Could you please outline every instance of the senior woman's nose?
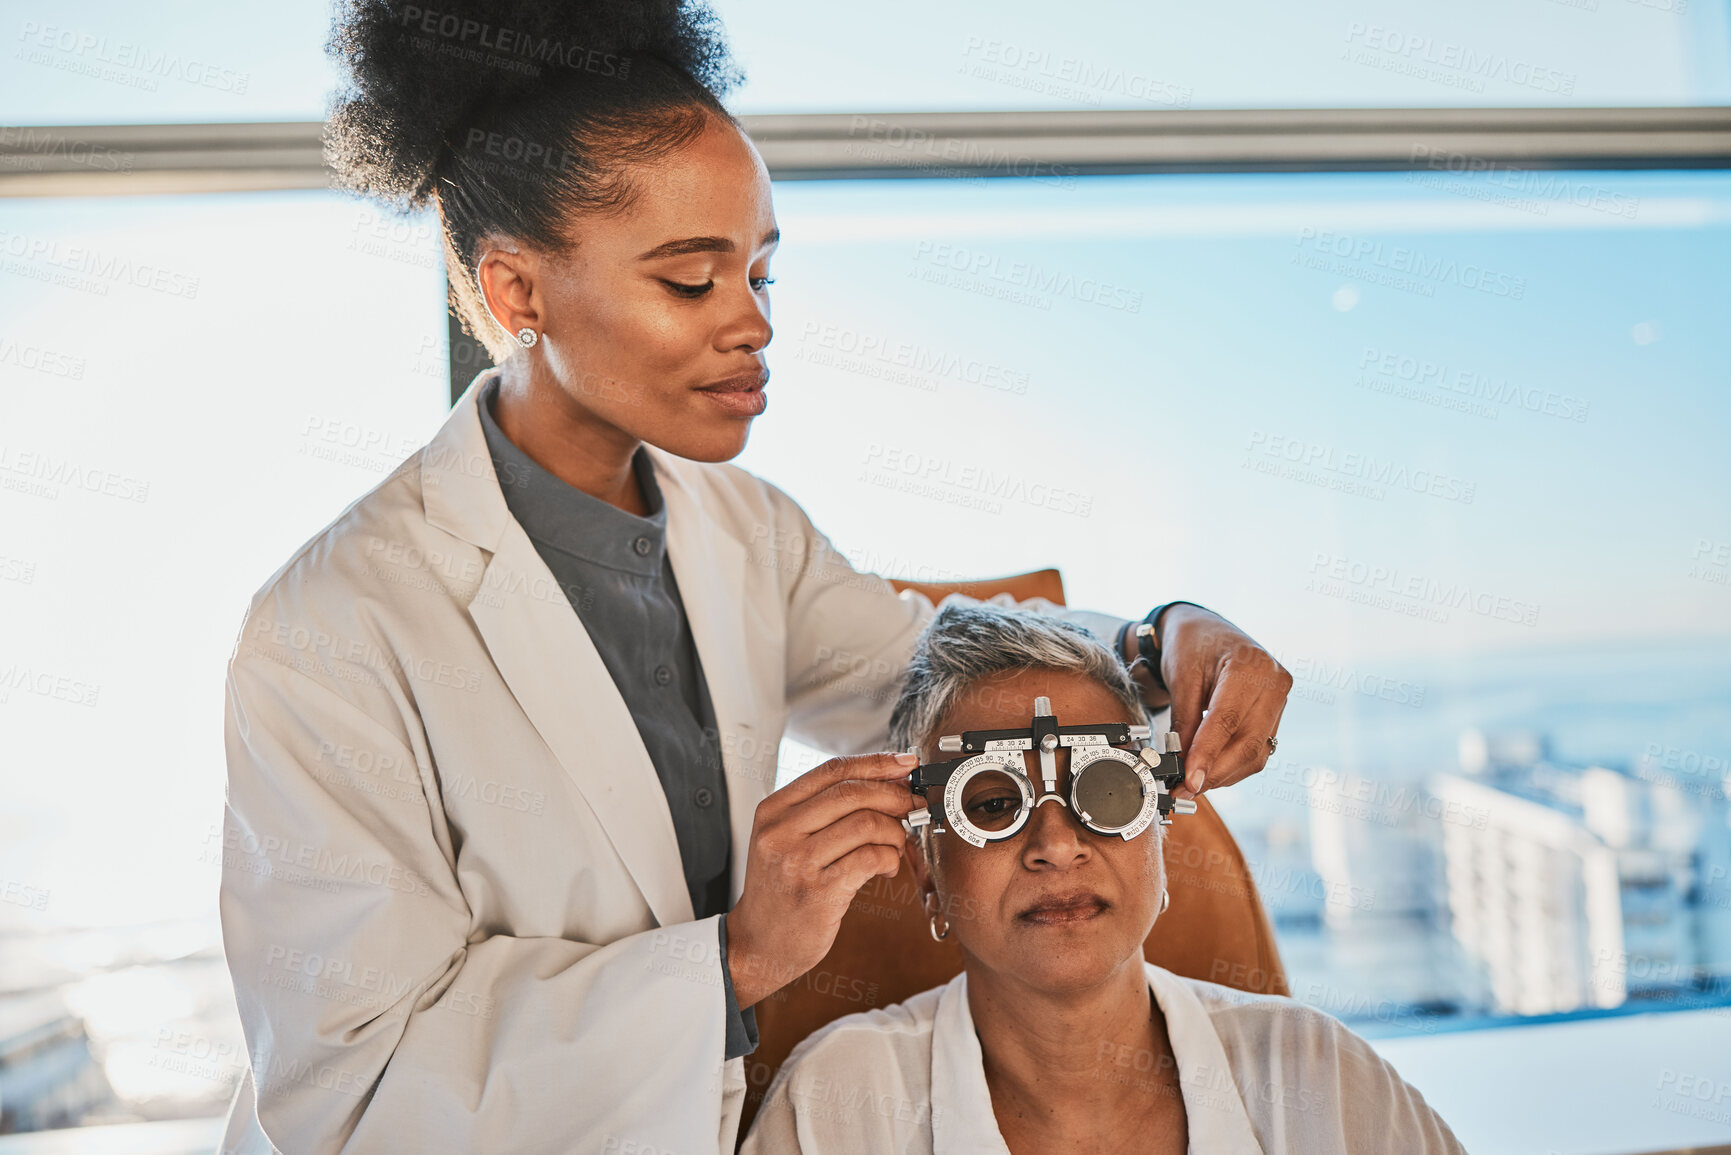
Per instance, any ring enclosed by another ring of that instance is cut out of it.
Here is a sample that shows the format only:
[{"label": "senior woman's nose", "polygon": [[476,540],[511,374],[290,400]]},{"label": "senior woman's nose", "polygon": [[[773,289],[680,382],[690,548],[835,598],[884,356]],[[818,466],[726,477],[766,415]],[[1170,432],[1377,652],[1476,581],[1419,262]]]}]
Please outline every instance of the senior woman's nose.
[{"label": "senior woman's nose", "polygon": [[1086,861],[1093,853],[1082,828],[1064,803],[1054,799],[1037,806],[1030,815],[1024,835],[1023,864],[1030,869],[1060,869],[1072,867]]}]

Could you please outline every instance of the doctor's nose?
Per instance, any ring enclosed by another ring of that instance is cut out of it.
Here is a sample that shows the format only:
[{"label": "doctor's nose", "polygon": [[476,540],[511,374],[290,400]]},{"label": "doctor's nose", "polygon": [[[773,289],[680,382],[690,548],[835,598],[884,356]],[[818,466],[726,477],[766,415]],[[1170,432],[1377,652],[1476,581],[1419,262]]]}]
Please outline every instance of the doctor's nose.
[{"label": "doctor's nose", "polygon": [[736,309],[727,321],[715,333],[715,345],[718,351],[727,352],[743,351],[755,354],[762,351],[772,340],[773,330],[769,317],[767,303],[760,301],[754,294],[740,294]]}]

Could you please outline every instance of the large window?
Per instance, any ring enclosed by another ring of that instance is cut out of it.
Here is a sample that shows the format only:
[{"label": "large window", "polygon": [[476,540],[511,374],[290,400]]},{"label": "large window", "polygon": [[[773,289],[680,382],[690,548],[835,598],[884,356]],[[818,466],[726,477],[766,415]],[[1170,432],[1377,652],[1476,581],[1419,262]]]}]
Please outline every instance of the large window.
[{"label": "large window", "polygon": [[1678,1079],[1724,1070],[1720,1042],[1731,1006],[1731,518],[1730,403],[1722,385],[1731,350],[1718,271],[1731,256],[1731,179],[1724,175],[1503,171],[1471,178],[1441,173],[800,184],[777,190],[782,230],[771,408],[742,460],[800,494],[817,522],[864,566],[931,581],[1060,565],[1073,603],[1127,614],[1172,595],[1215,605],[1271,646],[1296,677],[1277,756],[1257,778],[1217,796],[1273,918],[1294,994],[1371,1035],[1477,1151],[1639,1151],[1725,1140],[1725,1121],[1681,1092]]},{"label": "large window", "polygon": [[[1731,599],[1726,593],[1731,465],[1718,450],[1731,416],[1721,381],[1731,350],[1713,272],[1731,255],[1731,177],[1554,173],[1472,180],[1412,173],[1349,176],[1113,177],[1053,182],[919,182],[783,186],[772,408],[742,460],[806,498],[815,519],[866,567],[932,580],[1060,565],[1074,603],[1122,612],[1178,593],[1220,608],[1272,647],[1296,677],[1278,756],[1257,779],[1219,796],[1277,922],[1297,993],[1353,1021],[1430,1033],[1450,1019],[1554,1013],[1731,994],[1731,839],[1723,780],[1731,751]],[[1538,912],[1499,907],[1545,885],[1582,893],[1581,905]],[[1604,854],[1614,873],[1605,895],[1590,886]],[[1543,853],[1547,873],[1496,864]]]},{"label": "large window", "polygon": [[[1731,266],[1731,181],[1730,152],[1691,128],[1640,137],[1642,173],[1589,170],[1554,136],[1451,147],[1441,135],[1331,159],[1330,123],[1272,166],[1221,135],[1186,137],[1190,167],[1402,167],[1406,171],[1098,175],[1040,151],[1080,123],[1001,116],[954,130],[984,134],[951,152],[936,136],[911,153],[913,180],[780,179],[771,403],[740,463],[785,487],[861,569],[935,582],[1059,566],[1072,604],[1130,615],[1177,596],[1215,607],[1267,644],[1296,676],[1276,757],[1257,778],[1216,796],[1275,924],[1294,996],[1338,1014],[1390,1056],[1477,1151],[1637,1152],[1731,1142],[1724,1037],[1731,1010],[1731,341],[1723,270]],[[0,1134],[83,1123],[183,1120],[114,1141],[165,1152],[208,1148],[245,1058],[218,933],[223,669],[249,596],[296,547],[427,438],[446,413],[453,360],[470,376],[474,347],[450,344],[436,227],[319,190],[314,143],[336,74],[322,52],[330,6],[75,3],[16,5],[1,24],[0,123],[0,153],[0,209]],[[1502,109],[1554,110],[1577,139],[1606,140],[1592,110],[1731,106],[1731,4],[1724,0],[1584,0],[1210,5],[1151,3],[836,6],[717,2],[749,79],[737,97],[785,177],[907,164],[908,113],[1089,112],[1090,149],[1142,113],[1323,110],[1454,110],[1447,132],[1508,128]],[[219,171],[253,130],[275,166],[199,184],[198,164],[164,178],[179,196],[43,196],[23,179],[61,162],[77,180],[198,154],[198,125],[231,124]],[[955,178],[981,139],[1003,179]],[[141,126],[142,137],[48,132],[55,126]],[[789,746],[784,777],[822,755]]]},{"label": "large window", "polygon": [[446,410],[443,278],[432,230],[325,192],[219,197],[0,202],[0,725],[5,802],[0,809],[0,1118],[5,1130],[222,1113],[244,1056],[216,922],[223,796],[222,673],[251,593],[307,538],[429,436]]}]

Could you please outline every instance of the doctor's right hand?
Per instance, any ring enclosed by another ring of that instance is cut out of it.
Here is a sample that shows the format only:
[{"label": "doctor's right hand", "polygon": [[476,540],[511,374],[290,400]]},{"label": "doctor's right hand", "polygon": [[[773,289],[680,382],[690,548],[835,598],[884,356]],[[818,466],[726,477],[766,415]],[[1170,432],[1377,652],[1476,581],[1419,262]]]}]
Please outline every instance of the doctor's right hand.
[{"label": "doctor's right hand", "polygon": [[756,808],[741,899],[726,916],[728,965],[739,1007],[747,1008],[803,975],[829,952],[843,916],[860,888],[874,876],[894,877],[899,870],[905,834],[900,821],[916,802],[905,781],[919,760],[911,754],[882,753],[830,759],[767,797]]}]

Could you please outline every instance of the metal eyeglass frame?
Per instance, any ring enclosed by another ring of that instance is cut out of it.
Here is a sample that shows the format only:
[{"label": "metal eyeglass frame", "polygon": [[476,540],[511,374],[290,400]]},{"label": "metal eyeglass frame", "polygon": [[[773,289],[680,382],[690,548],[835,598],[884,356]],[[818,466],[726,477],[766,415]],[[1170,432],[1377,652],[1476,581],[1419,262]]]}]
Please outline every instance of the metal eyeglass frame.
[{"label": "metal eyeglass frame", "polygon": [[[909,833],[924,825],[935,831],[950,830],[976,848],[1017,835],[1036,807],[1052,800],[1068,808],[1084,827],[1096,833],[1131,840],[1153,824],[1170,825],[1172,813],[1195,814],[1195,801],[1174,799],[1171,791],[1184,780],[1184,770],[1177,733],[1163,733],[1153,748],[1150,727],[1116,722],[1059,727],[1047,696],[1035,698],[1033,725],[1025,729],[977,730],[939,737],[941,752],[968,753],[968,757],[919,765],[909,777],[910,788],[928,802],[902,820]],[[1142,784],[1142,805],[1136,817],[1117,828],[1095,821],[1079,800],[1079,788],[1087,768],[1105,760],[1130,767]],[[1002,830],[984,830],[969,821],[961,806],[964,789],[972,779],[983,772],[999,772],[1012,779],[1022,794],[1022,806],[1014,820]],[[1055,753],[1061,746],[1070,750],[1070,799],[1058,792]],[[1036,792],[1024,769],[1023,751],[1038,751],[1043,790]],[[940,790],[941,814],[932,812],[931,789]],[[1132,740],[1143,744],[1134,752],[1115,748]]]}]

